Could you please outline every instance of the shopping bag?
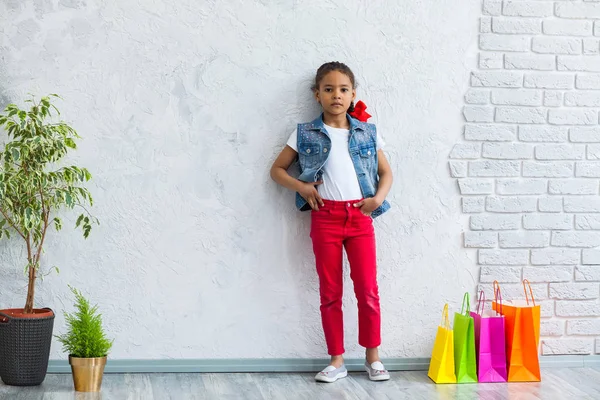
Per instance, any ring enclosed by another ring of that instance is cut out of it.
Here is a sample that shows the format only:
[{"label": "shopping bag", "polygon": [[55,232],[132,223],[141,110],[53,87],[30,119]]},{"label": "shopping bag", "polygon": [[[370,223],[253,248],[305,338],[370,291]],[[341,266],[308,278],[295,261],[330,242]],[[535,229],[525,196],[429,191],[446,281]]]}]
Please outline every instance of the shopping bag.
[{"label": "shopping bag", "polygon": [[[505,338],[505,318],[501,313],[490,310],[485,311],[485,294],[483,290],[481,290],[475,314],[471,312],[474,321],[478,382],[506,382],[507,376]],[[495,290],[496,281],[494,287],[495,301],[502,306],[501,294]]]},{"label": "shopping bag", "polygon": [[453,332],[450,326],[448,314],[448,304],[445,304],[442,317],[442,322],[438,327],[428,372],[428,376],[436,383],[456,383],[455,367],[454,362],[454,347]]},{"label": "shopping bag", "polygon": [[477,383],[476,353],[475,348],[474,325],[473,319],[470,315],[470,307],[469,294],[465,293],[461,310],[461,313],[455,313],[453,322],[454,336],[454,360],[457,383]]},{"label": "shopping bag", "polygon": [[[539,354],[538,350],[540,329],[540,306],[535,304],[532,290],[528,281],[524,279],[523,284],[525,295],[525,300],[505,301],[502,305],[494,300],[492,308],[505,316],[505,331],[508,372],[508,382],[522,382],[541,381],[541,376],[539,362]],[[499,284],[495,290],[500,291]]]}]

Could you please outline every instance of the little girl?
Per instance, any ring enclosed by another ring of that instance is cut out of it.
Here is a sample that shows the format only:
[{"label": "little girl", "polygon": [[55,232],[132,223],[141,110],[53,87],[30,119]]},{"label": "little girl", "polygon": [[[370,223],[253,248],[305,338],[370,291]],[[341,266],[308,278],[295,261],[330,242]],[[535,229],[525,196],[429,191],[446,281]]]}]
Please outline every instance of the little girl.
[{"label": "little girl", "polygon": [[[392,183],[391,169],[381,149],[385,143],[377,133],[375,125],[354,119],[355,79],[351,70],[344,63],[330,62],[318,68],[313,88],[314,96],[324,112],[312,122],[299,124],[271,168],[271,176],[277,183],[296,192],[296,207],[302,211],[311,210],[311,236],[320,286],[321,318],[328,350],[331,360],[330,365],[315,376],[316,381],[333,382],[348,375],[343,361],[344,343],[342,304],[343,279],[342,272],[344,247],[348,258],[358,306],[359,332],[359,344],[367,349],[365,367],[371,380],[387,380],[390,376],[379,359],[380,331],[381,320],[376,269],[376,250],[373,220],[391,207],[386,199]],[[286,172],[295,160],[299,161],[300,175],[296,180]]]}]

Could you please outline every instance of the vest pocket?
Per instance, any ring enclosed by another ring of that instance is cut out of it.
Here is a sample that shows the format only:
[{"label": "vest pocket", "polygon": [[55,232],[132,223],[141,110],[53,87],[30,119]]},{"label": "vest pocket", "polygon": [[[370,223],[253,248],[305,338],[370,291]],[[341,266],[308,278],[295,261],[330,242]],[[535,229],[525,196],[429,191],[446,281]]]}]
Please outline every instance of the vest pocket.
[{"label": "vest pocket", "polygon": [[[372,176],[376,175],[377,171],[377,158],[376,147],[370,144],[369,144],[359,148],[359,158],[361,166],[362,166],[367,177],[369,177],[370,182]],[[373,182],[370,183],[373,184]]]},{"label": "vest pocket", "polygon": [[298,151],[301,164],[304,168],[312,168],[318,165],[320,160],[321,146],[316,143],[304,143],[299,146]]},{"label": "vest pocket", "polygon": [[375,147],[370,146],[360,147],[359,152],[360,156],[364,158],[369,158],[374,157],[375,153],[376,155],[376,151]]}]

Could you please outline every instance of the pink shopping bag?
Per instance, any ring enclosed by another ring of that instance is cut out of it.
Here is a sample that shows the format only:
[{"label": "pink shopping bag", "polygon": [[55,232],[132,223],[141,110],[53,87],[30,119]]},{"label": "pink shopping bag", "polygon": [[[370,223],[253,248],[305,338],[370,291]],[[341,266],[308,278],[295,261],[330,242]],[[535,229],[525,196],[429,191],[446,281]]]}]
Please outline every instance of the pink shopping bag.
[{"label": "pink shopping bag", "polygon": [[[478,382],[507,382],[507,373],[505,339],[505,319],[501,312],[497,312],[490,310],[484,311],[485,301],[485,294],[481,290],[477,307],[475,312],[471,312],[474,322],[478,375]],[[494,282],[494,291],[495,301],[501,309],[502,305],[502,301],[500,291],[496,289],[497,282]]]}]

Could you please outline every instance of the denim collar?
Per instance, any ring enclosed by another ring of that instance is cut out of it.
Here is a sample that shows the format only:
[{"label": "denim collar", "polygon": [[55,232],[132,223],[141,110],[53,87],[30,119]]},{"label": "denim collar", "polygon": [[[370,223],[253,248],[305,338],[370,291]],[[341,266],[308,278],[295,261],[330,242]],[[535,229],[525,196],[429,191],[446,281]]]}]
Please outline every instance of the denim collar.
[{"label": "denim collar", "polygon": [[[323,120],[323,112],[321,115],[308,124],[307,129],[312,130],[319,130],[326,133],[325,126]],[[349,122],[350,127],[350,131],[360,130],[364,130],[364,123],[353,118],[349,114],[345,114]]]}]

